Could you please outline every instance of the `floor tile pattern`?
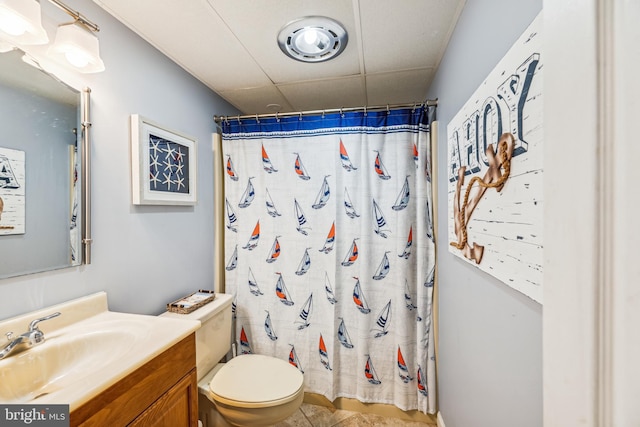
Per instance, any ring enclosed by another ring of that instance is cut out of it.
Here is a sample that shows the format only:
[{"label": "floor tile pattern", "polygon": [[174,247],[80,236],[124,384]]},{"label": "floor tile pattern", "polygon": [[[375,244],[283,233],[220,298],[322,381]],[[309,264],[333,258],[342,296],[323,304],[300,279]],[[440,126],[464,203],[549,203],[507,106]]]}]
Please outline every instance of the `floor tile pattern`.
[{"label": "floor tile pattern", "polygon": [[337,409],[303,403],[298,411],[297,411],[290,417],[274,426],[275,427],[367,427],[372,426],[395,427],[435,427],[435,424],[430,424],[421,422],[409,421],[396,418],[385,417],[375,414],[368,414]]}]

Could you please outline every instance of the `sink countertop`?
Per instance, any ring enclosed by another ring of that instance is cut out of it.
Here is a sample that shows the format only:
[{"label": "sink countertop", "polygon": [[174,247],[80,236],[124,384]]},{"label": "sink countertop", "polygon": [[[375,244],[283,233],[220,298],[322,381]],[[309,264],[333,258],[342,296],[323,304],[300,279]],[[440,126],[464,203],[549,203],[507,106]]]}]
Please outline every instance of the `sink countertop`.
[{"label": "sink countertop", "polygon": [[105,345],[115,347],[113,352],[102,350],[90,355],[94,364],[99,364],[100,368],[85,372],[75,374],[60,387],[54,387],[44,395],[22,402],[37,404],[50,403],[69,404],[71,412],[83,404],[197,330],[200,326],[200,321],[115,312],[108,310],[106,293],[100,292],[95,294],[8,319],[0,322],[0,333],[4,334],[10,331],[17,335],[26,331],[30,322],[35,319],[59,311],[62,316],[42,322],[38,325],[45,335],[46,342],[0,361],[0,378],[6,361],[16,356],[29,357],[29,351],[37,351],[48,344],[55,345],[66,340],[73,340],[74,334],[93,335],[99,340],[101,333],[108,333],[110,341]]}]

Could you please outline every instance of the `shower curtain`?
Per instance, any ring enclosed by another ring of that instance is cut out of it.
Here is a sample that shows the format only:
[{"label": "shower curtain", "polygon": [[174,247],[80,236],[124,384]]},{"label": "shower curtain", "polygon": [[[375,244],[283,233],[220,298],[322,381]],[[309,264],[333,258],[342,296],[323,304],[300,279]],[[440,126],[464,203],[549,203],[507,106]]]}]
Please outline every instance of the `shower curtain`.
[{"label": "shower curtain", "polygon": [[221,123],[225,171],[225,246],[226,292],[233,295],[234,326],[238,353],[260,353],[287,360],[305,374],[305,391],[321,394],[332,401],[339,396],[366,402],[392,404],[404,410],[416,409],[426,413],[435,413],[435,366],[432,333],[432,301],[435,260],[431,201],[429,116],[435,113],[431,107],[374,112],[370,111],[261,119],[228,119]]}]

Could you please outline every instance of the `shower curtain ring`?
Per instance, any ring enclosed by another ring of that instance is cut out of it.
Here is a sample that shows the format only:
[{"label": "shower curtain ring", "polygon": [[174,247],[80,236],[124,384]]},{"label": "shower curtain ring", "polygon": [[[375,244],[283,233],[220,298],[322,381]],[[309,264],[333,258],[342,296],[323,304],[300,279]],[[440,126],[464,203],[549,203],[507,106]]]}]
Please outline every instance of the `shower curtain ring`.
[{"label": "shower curtain ring", "polygon": [[387,114],[390,114],[390,111],[388,103],[386,106],[386,110]]},{"label": "shower curtain ring", "polygon": [[366,118],[367,114],[367,109],[366,105],[363,107],[364,111],[364,115]]},{"label": "shower curtain ring", "polygon": [[413,109],[412,107],[412,113],[416,113],[415,112],[417,105],[414,101]]},{"label": "shower curtain ring", "polygon": [[343,112],[343,108],[341,107],[339,111],[340,111],[340,115],[342,119],[343,118],[345,117]]},{"label": "shower curtain ring", "polygon": [[260,122],[258,115],[258,114],[255,115],[257,124],[261,123]]},{"label": "shower curtain ring", "polygon": [[241,124],[240,115],[238,115],[237,118],[238,123]]},{"label": "shower curtain ring", "polygon": [[280,120],[278,116],[278,112],[276,112],[275,115],[276,121],[279,122],[280,122]]},{"label": "shower curtain ring", "polygon": [[228,116],[224,116],[224,121],[227,126],[229,124],[228,120]]},{"label": "shower curtain ring", "polygon": [[299,112],[299,120],[302,121],[302,116],[303,116],[302,112]]},{"label": "shower curtain ring", "polygon": [[322,119],[326,118],[325,117],[325,110],[323,110],[322,113]]}]

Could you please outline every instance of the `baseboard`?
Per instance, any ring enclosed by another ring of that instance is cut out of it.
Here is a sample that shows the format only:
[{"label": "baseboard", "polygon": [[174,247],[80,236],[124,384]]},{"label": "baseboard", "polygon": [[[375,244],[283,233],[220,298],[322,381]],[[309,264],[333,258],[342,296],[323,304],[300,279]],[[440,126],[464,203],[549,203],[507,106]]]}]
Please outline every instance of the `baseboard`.
[{"label": "baseboard", "polygon": [[440,411],[439,412],[438,410],[436,419],[437,423],[437,427],[445,427],[445,424],[442,415]]},{"label": "baseboard", "polygon": [[355,399],[342,397],[336,399],[332,402],[325,397],[318,394],[305,392],[304,401],[306,403],[332,408],[365,413],[372,413],[388,417],[398,418],[407,421],[411,421],[432,424],[436,423],[436,417],[432,415],[423,413],[415,410],[409,411],[404,411],[392,405],[386,404],[380,404],[364,403]]}]

